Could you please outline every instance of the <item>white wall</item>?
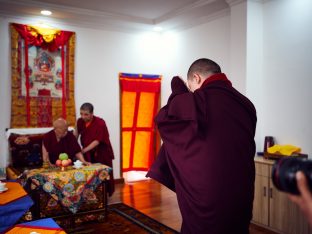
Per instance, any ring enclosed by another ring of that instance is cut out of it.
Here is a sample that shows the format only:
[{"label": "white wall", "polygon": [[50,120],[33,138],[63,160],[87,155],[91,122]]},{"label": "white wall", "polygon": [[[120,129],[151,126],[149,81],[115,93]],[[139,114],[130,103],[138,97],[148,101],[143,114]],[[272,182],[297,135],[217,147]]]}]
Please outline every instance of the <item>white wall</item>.
[{"label": "white wall", "polygon": [[247,2],[243,2],[239,4],[235,4],[231,6],[230,31],[230,55],[229,53],[230,61],[230,76],[234,78],[233,86],[239,91],[243,94],[246,94],[246,77],[247,73],[246,69],[247,63],[247,45],[246,47],[247,39]]},{"label": "white wall", "polygon": [[263,152],[264,135],[263,134],[263,122],[261,116],[263,112],[263,105],[262,101],[265,94],[263,86],[263,20],[263,3],[255,1],[250,1],[252,2],[248,2],[247,13],[247,31],[246,36],[247,40],[246,49],[247,54],[246,55],[246,96],[252,101],[256,108],[258,117],[257,122],[256,134],[255,139],[257,147],[257,151]]},{"label": "white wall", "polygon": [[[178,70],[182,72],[185,77],[188,69],[192,62],[200,58],[209,58],[217,62],[221,66],[222,72],[229,73],[230,33],[230,19],[229,14],[216,20],[210,22],[206,24],[200,25],[184,31],[179,34],[181,43],[179,48],[180,52],[179,60],[179,64]],[[227,77],[230,79],[232,77]]]},{"label": "white wall", "polygon": [[312,98],[312,78],[311,74],[312,62],[312,32],[311,28],[312,22],[312,0],[285,0],[283,1],[269,1],[264,4],[263,13],[263,35],[264,39],[263,44],[263,72],[262,88],[260,96],[262,100],[262,111],[258,113],[258,117],[264,123],[261,125],[262,139],[266,135],[270,135],[274,136],[279,144],[291,144],[302,147],[302,153],[308,153],[312,158],[312,106],[311,102]]},{"label": "white wall", "polygon": [[[229,17],[225,16],[206,24],[178,33],[157,34],[153,33],[130,34],[74,27],[64,24],[49,23],[54,27],[76,32],[76,40],[75,93],[77,117],[79,114],[79,108],[82,103],[87,101],[93,103],[95,107],[95,114],[104,118],[108,126],[113,147],[116,157],[114,161],[114,176],[119,179],[120,163],[119,89],[118,72],[153,74],[163,74],[162,89],[162,104],[165,104],[170,93],[170,83],[172,75],[180,75],[186,79],[186,73],[191,63],[197,58],[208,57],[217,61],[226,73],[229,66],[228,56],[229,52]],[[9,46],[10,42],[8,26],[10,22],[29,24],[36,22],[32,19],[6,19],[0,18],[0,30],[1,35],[0,48],[2,52],[0,65],[1,77],[0,81],[1,93],[0,108],[3,112],[0,123],[3,133],[0,139],[0,166],[5,166],[8,162],[7,142],[4,136],[4,128],[9,127],[10,115],[10,50]]]},{"label": "white wall", "polygon": [[8,155],[8,148],[7,141],[5,135],[5,129],[9,127],[10,125],[11,100],[11,89],[10,66],[10,58],[9,60],[10,46],[9,29],[4,19],[0,17],[0,49],[1,53],[0,58],[0,108],[1,112],[0,117],[0,167],[6,166],[7,159]]}]

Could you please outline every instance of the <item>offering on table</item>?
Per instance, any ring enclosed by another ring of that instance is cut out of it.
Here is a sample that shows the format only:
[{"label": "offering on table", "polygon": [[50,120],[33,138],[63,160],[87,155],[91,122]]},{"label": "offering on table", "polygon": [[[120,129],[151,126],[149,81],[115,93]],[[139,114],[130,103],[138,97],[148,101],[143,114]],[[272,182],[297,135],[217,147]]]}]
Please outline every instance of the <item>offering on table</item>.
[{"label": "offering on table", "polygon": [[68,159],[68,155],[66,153],[62,153],[59,155],[59,159],[56,162],[56,166],[58,166],[62,168],[63,171],[64,169],[64,168],[71,165],[72,163],[72,161],[69,157]]},{"label": "offering on table", "polygon": [[78,160],[74,162],[74,167],[77,169],[81,168],[83,164],[80,160]]}]

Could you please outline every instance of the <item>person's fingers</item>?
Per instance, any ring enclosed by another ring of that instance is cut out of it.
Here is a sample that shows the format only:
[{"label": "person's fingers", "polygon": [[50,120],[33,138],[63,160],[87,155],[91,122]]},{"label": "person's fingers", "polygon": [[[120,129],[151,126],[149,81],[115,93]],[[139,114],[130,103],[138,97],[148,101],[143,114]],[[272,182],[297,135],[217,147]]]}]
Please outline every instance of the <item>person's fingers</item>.
[{"label": "person's fingers", "polygon": [[288,198],[293,202],[297,204],[299,204],[302,198],[300,196],[292,195],[288,194]]},{"label": "person's fingers", "polygon": [[305,203],[305,202],[301,196],[293,195],[288,194],[288,198],[293,202],[296,204],[303,210],[306,204]]},{"label": "person's fingers", "polygon": [[308,186],[307,180],[303,172],[300,171],[296,173],[297,184],[298,190],[299,190],[301,195],[304,200],[308,202],[312,202],[312,196]]}]

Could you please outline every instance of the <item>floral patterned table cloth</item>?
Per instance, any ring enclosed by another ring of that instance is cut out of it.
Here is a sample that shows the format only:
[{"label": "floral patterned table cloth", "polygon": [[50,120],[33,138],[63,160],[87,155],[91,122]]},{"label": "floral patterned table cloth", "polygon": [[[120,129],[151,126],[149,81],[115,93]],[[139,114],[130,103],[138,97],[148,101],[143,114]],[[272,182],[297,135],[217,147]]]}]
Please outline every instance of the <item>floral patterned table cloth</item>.
[{"label": "floral patterned table cloth", "polygon": [[72,213],[76,213],[79,209],[79,207],[84,201],[88,201],[97,200],[96,196],[94,192],[98,185],[105,181],[109,179],[109,173],[112,169],[106,165],[98,164],[91,164],[93,165],[83,167],[79,169],[76,169],[72,167],[67,167],[64,172],[59,168],[50,168],[46,169],[44,168],[34,169],[29,171],[25,173],[27,180],[31,180],[31,189],[35,189],[38,185],[47,193],[57,202],[60,202],[63,206],[68,208]]}]

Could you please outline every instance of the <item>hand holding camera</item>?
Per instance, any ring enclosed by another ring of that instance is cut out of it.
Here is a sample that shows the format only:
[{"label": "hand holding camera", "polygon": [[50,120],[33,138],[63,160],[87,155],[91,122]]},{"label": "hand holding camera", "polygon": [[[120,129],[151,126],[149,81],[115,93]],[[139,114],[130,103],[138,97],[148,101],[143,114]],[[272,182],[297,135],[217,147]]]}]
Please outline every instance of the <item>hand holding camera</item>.
[{"label": "hand holding camera", "polygon": [[296,158],[282,158],[273,165],[272,172],[272,180],[274,184],[279,190],[284,191],[289,193],[289,199],[298,205],[302,211],[305,215],[312,228],[312,166],[312,162],[311,160]]},{"label": "hand holding camera", "polygon": [[295,195],[289,195],[289,199],[298,205],[306,217],[312,228],[312,194],[309,189],[307,180],[303,172],[300,171],[296,173],[297,184],[300,194],[299,196]]},{"label": "hand holding camera", "polygon": [[292,157],[286,157],[279,160],[273,165],[272,172],[272,180],[274,184],[279,190],[293,194],[297,195],[301,194],[300,193],[297,186],[296,174],[298,171],[302,171],[306,177],[308,186],[311,192],[312,190],[312,161],[307,159]]}]

